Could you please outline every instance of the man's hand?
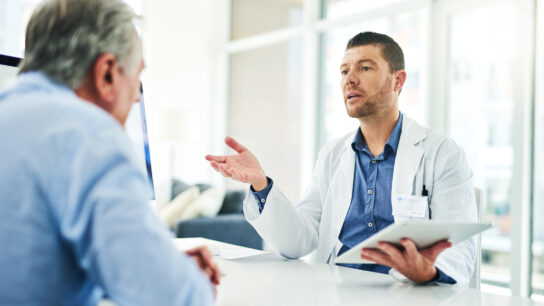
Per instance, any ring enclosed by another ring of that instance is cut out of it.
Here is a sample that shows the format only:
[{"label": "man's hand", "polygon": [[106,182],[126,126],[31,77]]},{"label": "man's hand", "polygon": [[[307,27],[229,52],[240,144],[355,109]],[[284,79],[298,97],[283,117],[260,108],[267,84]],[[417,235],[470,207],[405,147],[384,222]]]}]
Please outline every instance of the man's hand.
[{"label": "man's hand", "polygon": [[203,272],[208,276],[214,287],[220,283],[221,272],[216,264],[213,260],[213,256],[212,255],[206,246],[199,246],[201,247],[194,248],[187,251],[186,250],[186,254],[190,256],[198,265]]},{"label": "man's hand", "polygon": [[213,168],[224,176],[245,183],[251,184],[256,191],[260,191],[266,188],[268,181],[264,172],[257,159],[252,152],[232,138],[228,137],[224,140],[227,145],[238,153],[237,155],[221,156],[206,155],[205,157]]},{"label": "man's hand", "polygon": [[361,255],[362,259],[371,260],[379,264],[388,266],[395,269],[414,282],[421,283],[431,281],[436,277],[438,272],[434,265],[436,259],[440,253],[453,245],[448,241],[441,241],[426,249],[418,251],[415,244],[411,239],[404,238],[400,241],[405,250],[400,250],[396,247],[388,243],[384,242],[378,243],[378,250],[374,249],[363,249]]}]

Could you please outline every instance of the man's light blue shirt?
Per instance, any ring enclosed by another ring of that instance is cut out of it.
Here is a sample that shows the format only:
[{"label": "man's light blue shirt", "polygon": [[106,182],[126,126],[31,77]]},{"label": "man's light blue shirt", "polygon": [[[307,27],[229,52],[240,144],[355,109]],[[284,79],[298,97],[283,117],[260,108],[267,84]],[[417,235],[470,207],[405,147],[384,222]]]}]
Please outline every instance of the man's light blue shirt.
[{"label": "man's light blue shirt", "polygon": [[132,146],[120,124],[109,114],[97,107],[78,98],[72,90],[52,82],[41,73],[31,72],[20,75],[14,87],[0,94],[0,193],[2,197],[0,204],[0,305],[95,305],[102,298],[107,297],[120,305],[213,305],[213,293],[209,281],[190,258],[179,253],[170,241],[170,235],[151,210],[149,203],[151,192],[146,175],[138,168]]}]

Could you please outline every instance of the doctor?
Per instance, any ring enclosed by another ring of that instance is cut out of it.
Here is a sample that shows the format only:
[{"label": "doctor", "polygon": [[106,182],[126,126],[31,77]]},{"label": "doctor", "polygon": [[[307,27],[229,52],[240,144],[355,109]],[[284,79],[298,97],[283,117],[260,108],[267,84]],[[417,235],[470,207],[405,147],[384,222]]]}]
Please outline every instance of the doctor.
[{"label": "doctor", "polygon": [[[472,174],[462,149],[450,139],[421,126],[399,111],[398,98],[406,79],[403,53],[399,45],[387,35],[370,32],[356,34],[348,43],[340,69],[344,102],[348,115],[359,120],[361,128],[324,146],[320,151],[312,180],[300,203],[293,205],[280,190],[279,186],[266,176],[257,159],[249,150],[228,136],[225,143],[239,154],[228,156],[206,156],[212,167],[223,175],[252,185],[244,202],[244,212],[247,219],[268,244],[280,254],[289,258],[298,258],[316,250],[315,260],[332,263],[334,258],[396,221],[407,219],[426,219],[455,221],[476,221],[476,205],[472,182]],[[456,284],[467,286],[471,277],[475,260],[475,243],[471,238],[452,247],[450,242],[440,242],[419,252],[411,239],[404,239],[402,251],[386,243],[379,243],[379,251],[363,249],[361,257],[378,263],[378,265],[348,265],[355,268],[382,273],[389,273],[397,279],[423,283]]]}]

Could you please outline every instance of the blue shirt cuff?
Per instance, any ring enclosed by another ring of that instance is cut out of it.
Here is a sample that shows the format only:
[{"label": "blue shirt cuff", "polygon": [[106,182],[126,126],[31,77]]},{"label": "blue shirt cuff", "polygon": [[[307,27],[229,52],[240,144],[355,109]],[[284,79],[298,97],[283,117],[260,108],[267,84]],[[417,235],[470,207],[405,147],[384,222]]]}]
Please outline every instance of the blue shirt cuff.
[{"label": "blue shirt cuff", "polygon": [[267,177],[268,184],[266,188],[258,192],[254,190],[254,189],[250,184],[250,190],[253,194],[258,203],[259,209],[260,214],[264,208],[264,206],[266,202],[267,197],[273,185],[273,181],[271,178]]},{"label": "blue shirt cuff", "polygon": [[437,283],[450,284],[452,285],[458,283],[438,268],[436,268],[438,273],[437,272],[437,276],[433,279],[423,284],[428,284]]}]

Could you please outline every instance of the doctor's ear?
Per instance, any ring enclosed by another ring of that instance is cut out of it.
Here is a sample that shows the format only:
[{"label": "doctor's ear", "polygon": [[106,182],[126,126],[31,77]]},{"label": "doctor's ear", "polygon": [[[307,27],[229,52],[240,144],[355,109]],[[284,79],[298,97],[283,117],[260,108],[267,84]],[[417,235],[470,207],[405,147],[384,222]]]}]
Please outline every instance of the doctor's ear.
[{"label": "doctor's ear", "polygon": [[103,103],[110,104],[115,102],[116,92],[116,88],[115,83],[117,79],[117,74],[119,73],[118,64],[116,57],[111,53],[105,53],[100,56],[95,62],[92,68],[93,70],[93,81],[97,94],[99,98]]},{"label": "doctor's ear", "polygon": [[402,89],[404,84],[406,81],[407,75],[405,71],[406,70],[399,70],[395,72],[394,73],[394,90],[395,92],[399,92],[399,95]]}]

